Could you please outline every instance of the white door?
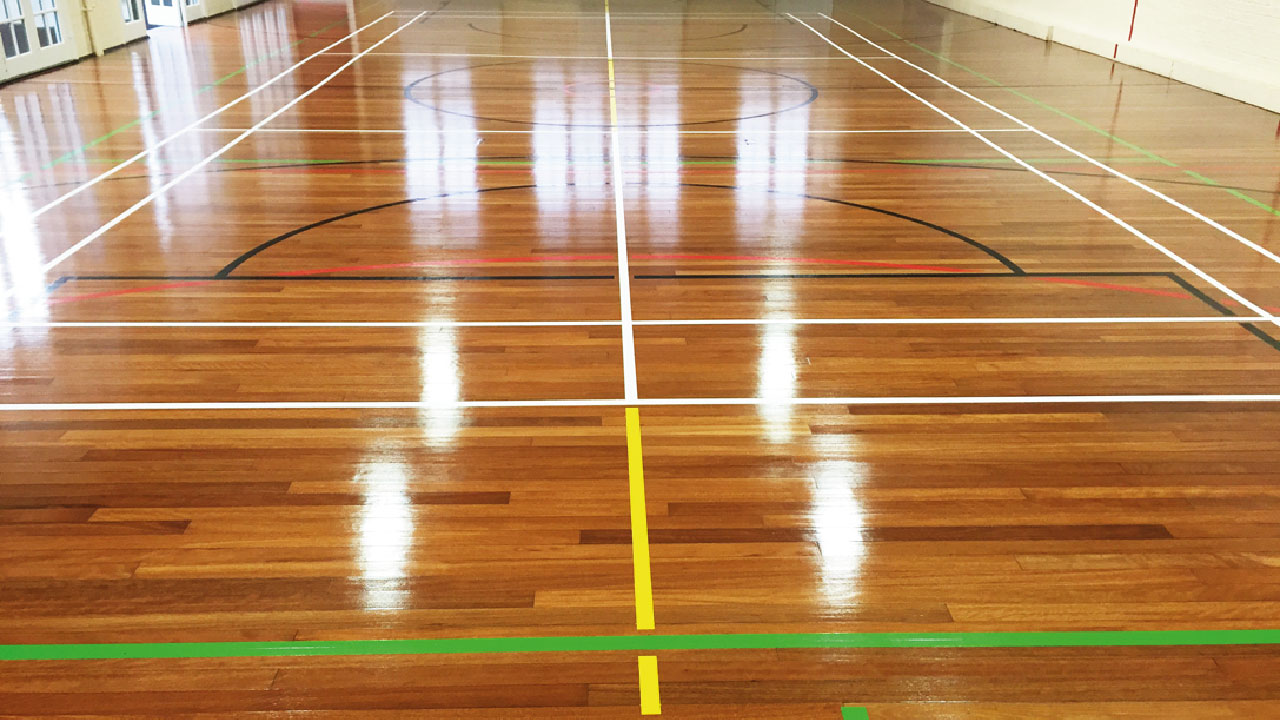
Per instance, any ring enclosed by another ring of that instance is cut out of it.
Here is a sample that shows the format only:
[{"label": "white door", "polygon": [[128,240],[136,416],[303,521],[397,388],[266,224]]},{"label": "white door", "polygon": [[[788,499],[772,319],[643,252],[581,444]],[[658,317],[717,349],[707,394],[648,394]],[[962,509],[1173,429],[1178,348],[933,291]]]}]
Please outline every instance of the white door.
[{"label": "white door", "polygon": [[182,9],[182,0],[146,0],[146,20],[149,25],[176,26],[186,25]]},{"label": "white door", "polygon": [[58,0],[0,0],[0,48],[3,52],[3,67],[5,77],[13,77],[73,60],[77,51],[64,33],[66,25],[57,4]]}]

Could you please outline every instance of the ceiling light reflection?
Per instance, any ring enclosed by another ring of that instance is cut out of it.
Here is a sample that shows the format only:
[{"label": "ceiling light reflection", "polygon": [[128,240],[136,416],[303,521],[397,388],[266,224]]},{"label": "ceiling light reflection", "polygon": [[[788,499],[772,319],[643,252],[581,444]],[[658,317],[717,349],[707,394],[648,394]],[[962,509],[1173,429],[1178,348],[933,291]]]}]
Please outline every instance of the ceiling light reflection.
[{"label": "ceiling light reflection", "polygon": [[859,582],[866,553],[866,544],[864,538],[865,513],[858,499],[858,490],[863,486],[865,467],[863,463],[847,460],[823,460],[811,466],[812,498],[811,520],[821,555],[821,593],[830,607],[848,607],[860,593]]},{"label": "ceiling light reflection", "polygon": [[[17,142],[7,114],[0,106],[0,186],[0,238],[3,253],[0,257],[0,298],[5,298],[0,313],[18,312],[24,319],[43,319],[48,317],[47,306],[44,300],[46,292],[42,268],[43,262],[36,225],[32,216],[33,207],[21,180],[24,173],[17,152]],[[22,95],[14,98],[21,119],[24,106]],[[38,98],[33,94],[30,101],[38,107]],[[5,334],[11,337],[15,330],[11,329]]]},{"label": "ceiling light reflection", "polygon": [[401,458],[395,456],[361,463],[353,480],[362,487],[363,501],[357,520],[358,561],[363,589],[363,606],[366,612],[386,612],[408,608],[410,600],[410,591],[407,581],[410,551],[413,545],[414,527],[413,507],[408,490],[410,476],[409,465]]},{"label": "ceiling light reflection", "polygon": [[423,406],[419,411],[424,440],[429,447],[436,448],[450,447],[460,429],[462,416],[457,404],[461,399],[462,382],[458,348],[458,329],[454,327],[423,328],[419,336],[419,349],[421,360],[421,392],[420,401]]}]

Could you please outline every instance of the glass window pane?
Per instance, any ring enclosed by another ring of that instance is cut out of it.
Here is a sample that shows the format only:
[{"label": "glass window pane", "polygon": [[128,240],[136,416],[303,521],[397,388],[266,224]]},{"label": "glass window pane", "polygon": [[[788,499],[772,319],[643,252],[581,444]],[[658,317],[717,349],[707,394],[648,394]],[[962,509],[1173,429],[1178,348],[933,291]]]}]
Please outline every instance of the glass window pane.
[{"label": "glass window pane", "polygon": [[41,47],[46,47],[61,43],[61,38],[60,27],[57,12],[48,12],[36,16],[37,36]]},{"label": "glass window pane", "polygon": [[12,26],[8,23],[0,23],[0,43],[3,47],[5,58],[13,58],[17,53],[16,47],[14,43]]},{"label": "glass window pane", "polygon": [[6,57],[13,57],[27,53],[30,49],[24,21],[18,20],[0,24],[0,30],[3,34],[2,42],[4,47]]}]

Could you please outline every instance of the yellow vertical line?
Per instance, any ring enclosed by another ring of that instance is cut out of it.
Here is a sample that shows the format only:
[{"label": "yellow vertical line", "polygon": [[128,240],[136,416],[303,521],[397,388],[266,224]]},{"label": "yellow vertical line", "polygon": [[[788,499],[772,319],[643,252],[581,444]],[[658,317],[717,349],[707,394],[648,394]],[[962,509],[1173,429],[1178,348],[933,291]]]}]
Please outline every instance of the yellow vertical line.
[{"label": "yellow vertical line", "polygon": [[641,700],[641,715],[661,715],[658,677],[657,660],[656,656],[638,656],[639,683]]},{"label": "yellow vertical line", "polygon": [[636,617],[637,630],[653,630],[655,626],[648,527],[644,482],[640,422],[638,408],[625,408],[628,461],[631,535],[633,553]]}]

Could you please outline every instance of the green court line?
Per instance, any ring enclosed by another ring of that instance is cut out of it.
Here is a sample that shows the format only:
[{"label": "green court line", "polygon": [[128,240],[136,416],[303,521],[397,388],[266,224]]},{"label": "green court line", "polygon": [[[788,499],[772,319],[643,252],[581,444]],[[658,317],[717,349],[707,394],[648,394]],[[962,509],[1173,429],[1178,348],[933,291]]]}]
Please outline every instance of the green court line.
[{"label": "green court line", "polygon": [[841,707],[841,720],[869,720],[869,714],[866,708],[862,707]]},{"label": "green court line", "polygon": [[[161,112],[157,109],[109,132],[73,150],[67,152],[35,170],[28,171],[18,177],[20,183],[34,173],[49,169],[79,155],[116,135],[155,117]],[[262,56],[219,78],[198,88],[195,94],[201,94],[217,86],[259,64],[318,35],[335,26],[347,22],[346,17],[327,25],[289,45]]]},{"label": "green court line", "polygon": [[0,661],[104,659],[344,656],[377,656],[398,655],[691,650],[911,648],[1009,648],[1264,645],[1280,644],[1280,629],[1237,630],[990,632],[954,633],[708,634],[672,635],[466,638],[325,641],[204,642],[0,645]]},{"label": "green court line", "polygon": [[947,57],[906,39],[889,29],[859,14],[850,12],[850,14],[877,28],[912,47],[983,80],[991,85],[1002,89],[1043,109],[1058,115],[1091,131],[1103,136],[1120,145],[1149,158],[1153,161],[1178,170],[1208,186],[1218,188],[1237,198],[1279,217],[1280,210],[1236,189],[1228,187],[1199,173],[1182,167],[1176,163],[1127,140],[1117,137],[1104,129],[1068,113],[1012,87],[1007,86],[991,77]]}]

